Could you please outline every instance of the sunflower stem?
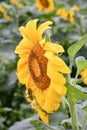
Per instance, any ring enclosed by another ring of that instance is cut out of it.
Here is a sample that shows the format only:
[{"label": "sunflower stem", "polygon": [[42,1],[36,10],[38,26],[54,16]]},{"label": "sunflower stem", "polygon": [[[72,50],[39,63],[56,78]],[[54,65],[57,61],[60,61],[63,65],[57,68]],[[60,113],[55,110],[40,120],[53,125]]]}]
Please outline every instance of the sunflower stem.
[{"label": "sunflower stem", "polygon": [[74,85],[75,88],[76,85],[77,78],[78,76],[78,72],[77,72],[75,77],[73,85]]},{"label": "sunflower stem", "polygon": [[64,96],[63,99],[70,110],[70,105],[68,101]]},{"label": "sunflower stem", "polygon": [[72,126],[73,130],[79,130],[77,119],[76,114],[75,107],[72,101],[70,99],[70,109],[72,122]]}]

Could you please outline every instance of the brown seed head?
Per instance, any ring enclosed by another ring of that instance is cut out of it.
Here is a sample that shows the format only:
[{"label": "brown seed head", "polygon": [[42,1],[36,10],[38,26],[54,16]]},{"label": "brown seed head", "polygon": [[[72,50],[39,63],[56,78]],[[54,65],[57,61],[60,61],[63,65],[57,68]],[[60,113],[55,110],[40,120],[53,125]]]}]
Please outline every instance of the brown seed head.
[{"label": "brown seed head", "polygon": [[47,65],[48,59],[44,57],[44,52],[45,52],[39,44],[35,44],[32,49],[29,56],[29,63],[28,61],[29,66],[29,70],[33,80],[37,87],[43,90],[49,87],[50,81],[49,77],[47,75]]},{"label": "brown seed head", "polygon": [[40,1],[43,6],[47,8],[48,6],[49,8],[49,4],[48,0],[40,0]]}]

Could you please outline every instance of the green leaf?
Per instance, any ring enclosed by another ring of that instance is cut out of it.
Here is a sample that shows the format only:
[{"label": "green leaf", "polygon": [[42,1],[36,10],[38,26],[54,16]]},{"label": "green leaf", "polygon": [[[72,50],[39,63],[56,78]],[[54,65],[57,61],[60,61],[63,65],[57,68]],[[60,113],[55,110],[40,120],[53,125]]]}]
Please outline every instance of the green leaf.
[{"label": "green leaf", "polygon": [[63,4],[56,4],[55,7],[56,10],[60,9],[65,7],[65,5]]},{"label": "green leaf", "polygon": [[0,108],[0,113],[3,113],[8,112],[13,110],[10,108]]},{"label": "green leaf", "polygon": [[87,14],[87,8],[83,8],[85,9],[81,9],[80,12],[82,14]]},{"label": "green leaf", "polygon": [[87,100],[87,94],[86,94],[79,89],[78,89],[72,85],[68,83],[66,83],[67,89],[67,94],[69,98],[72,102],[74,104],[78,102],[80,100]]},{"label": "green leaf", "polygon": [[74,25],[70,25],[65,28],[65,32],[70,31],[76,28],[76,26]]},{"label": "green leaf", "polygon": [[0,117],[0,126],[6,119],[6,117]]},{"label": "green leaf", "polygon": [[87,41],[87,34],[86,34],[80,39],[82,40],[80,40],[74,44],[69,47],[68,49],[68,53],[70,60],[70,68],[71,68],[73,60],[76,54],[84,45]]},{"label": "green leaf", "polygon": [[62,120],[61,124],[64,125],[65,123],[72,124],[71,119],[72,118],[70,118]]},{"label": "green leaf", "polygon": [[87,60],[84,60],[86,59],[82,56],[80,56],[75,59],[77,68],[77,73],[79,74],[83,69],[87,68]]},{"label": "green leaf", "polygon": [[38,120],[31,120],[30,123],[37,128],[36,129],[36,130],[40,130],[40,125],[38,124]]}]

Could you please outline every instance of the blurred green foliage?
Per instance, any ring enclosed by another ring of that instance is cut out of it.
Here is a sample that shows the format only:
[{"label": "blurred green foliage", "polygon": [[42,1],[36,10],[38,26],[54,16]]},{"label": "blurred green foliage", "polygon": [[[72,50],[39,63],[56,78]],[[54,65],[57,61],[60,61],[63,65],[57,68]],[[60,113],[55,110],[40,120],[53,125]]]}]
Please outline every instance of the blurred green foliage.
[{"label": "blurred green foliage", "polygon": [[[33,115],[35,113],[28,104],[25,99],[25,87],[19,84],[18,79],[17,81],[16,70],[18,57],[14,52],[15,48],[21,39],[21,36],[18,30],[18,29],[21,25],[25,25],[29,20],[37,18],[38,18],[40,23],[44,21],[49,20],[53,21],[53,26],[51,31],[50,32],[51,36],[50,37],[53,42],[56,42],[62,44],[65,50],[65,53],[63,54],[63,58],[66,62],[68,65],[69,61],[67,51],[68,47],[72,44],[79,40],[83,35],[87,33],[87,2],[84,0],[55,0],[55,10],[52,12],[48,13],[43,11],[39,11],[36,7],[36,5],[35,0],[18,0],[24,4],[25,5],[21,7],[11,4],[9,0],[0,0],[0,4],[4,7],[7,13],[11,18],[12,19],[8,20],[4,18],[2,13],[0,13],[0,129],[2,130],[6,130],[17,121],[22,120]],[[72,24],[68,21],[64,21],[61,17],[56,15],[57,8],[58,9],[59,9],[63,7],[66,8],[71,9],[71,8],[73,4],[77,4],[80,8],[80,12],[75,12],[76,23]],[[80,55],[85,57],[86,59],[87,57],[87,44],[85,44],[81,51],[80,50],[76,56]],[[63,104],[62,103],[63,108],[64,109],[60,108],[60,111],[65,111],[66,114],[69,118],[69,113],[66,113],[67,107]],[[74,63],[73,65],[73,69],[74,71],[72,75],[73,76],[76,70],[76,67]],[[36,123],[32,123],[38,127],[39,130],[39,126],[37,126],[37,121]],[[66,127],[71,127],[66,124],[65,128]],[[49,31],[45,33],[49,33]]]}]

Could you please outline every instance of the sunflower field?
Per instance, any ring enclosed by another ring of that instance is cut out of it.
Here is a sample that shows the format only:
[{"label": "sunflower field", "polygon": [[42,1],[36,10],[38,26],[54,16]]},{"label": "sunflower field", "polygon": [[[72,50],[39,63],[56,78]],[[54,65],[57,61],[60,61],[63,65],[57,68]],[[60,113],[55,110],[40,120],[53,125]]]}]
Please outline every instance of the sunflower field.
[{"label": "sunflower field", "polygon": [[87,130],[87,1],[85,0],[0,0],[0,130]]}]

